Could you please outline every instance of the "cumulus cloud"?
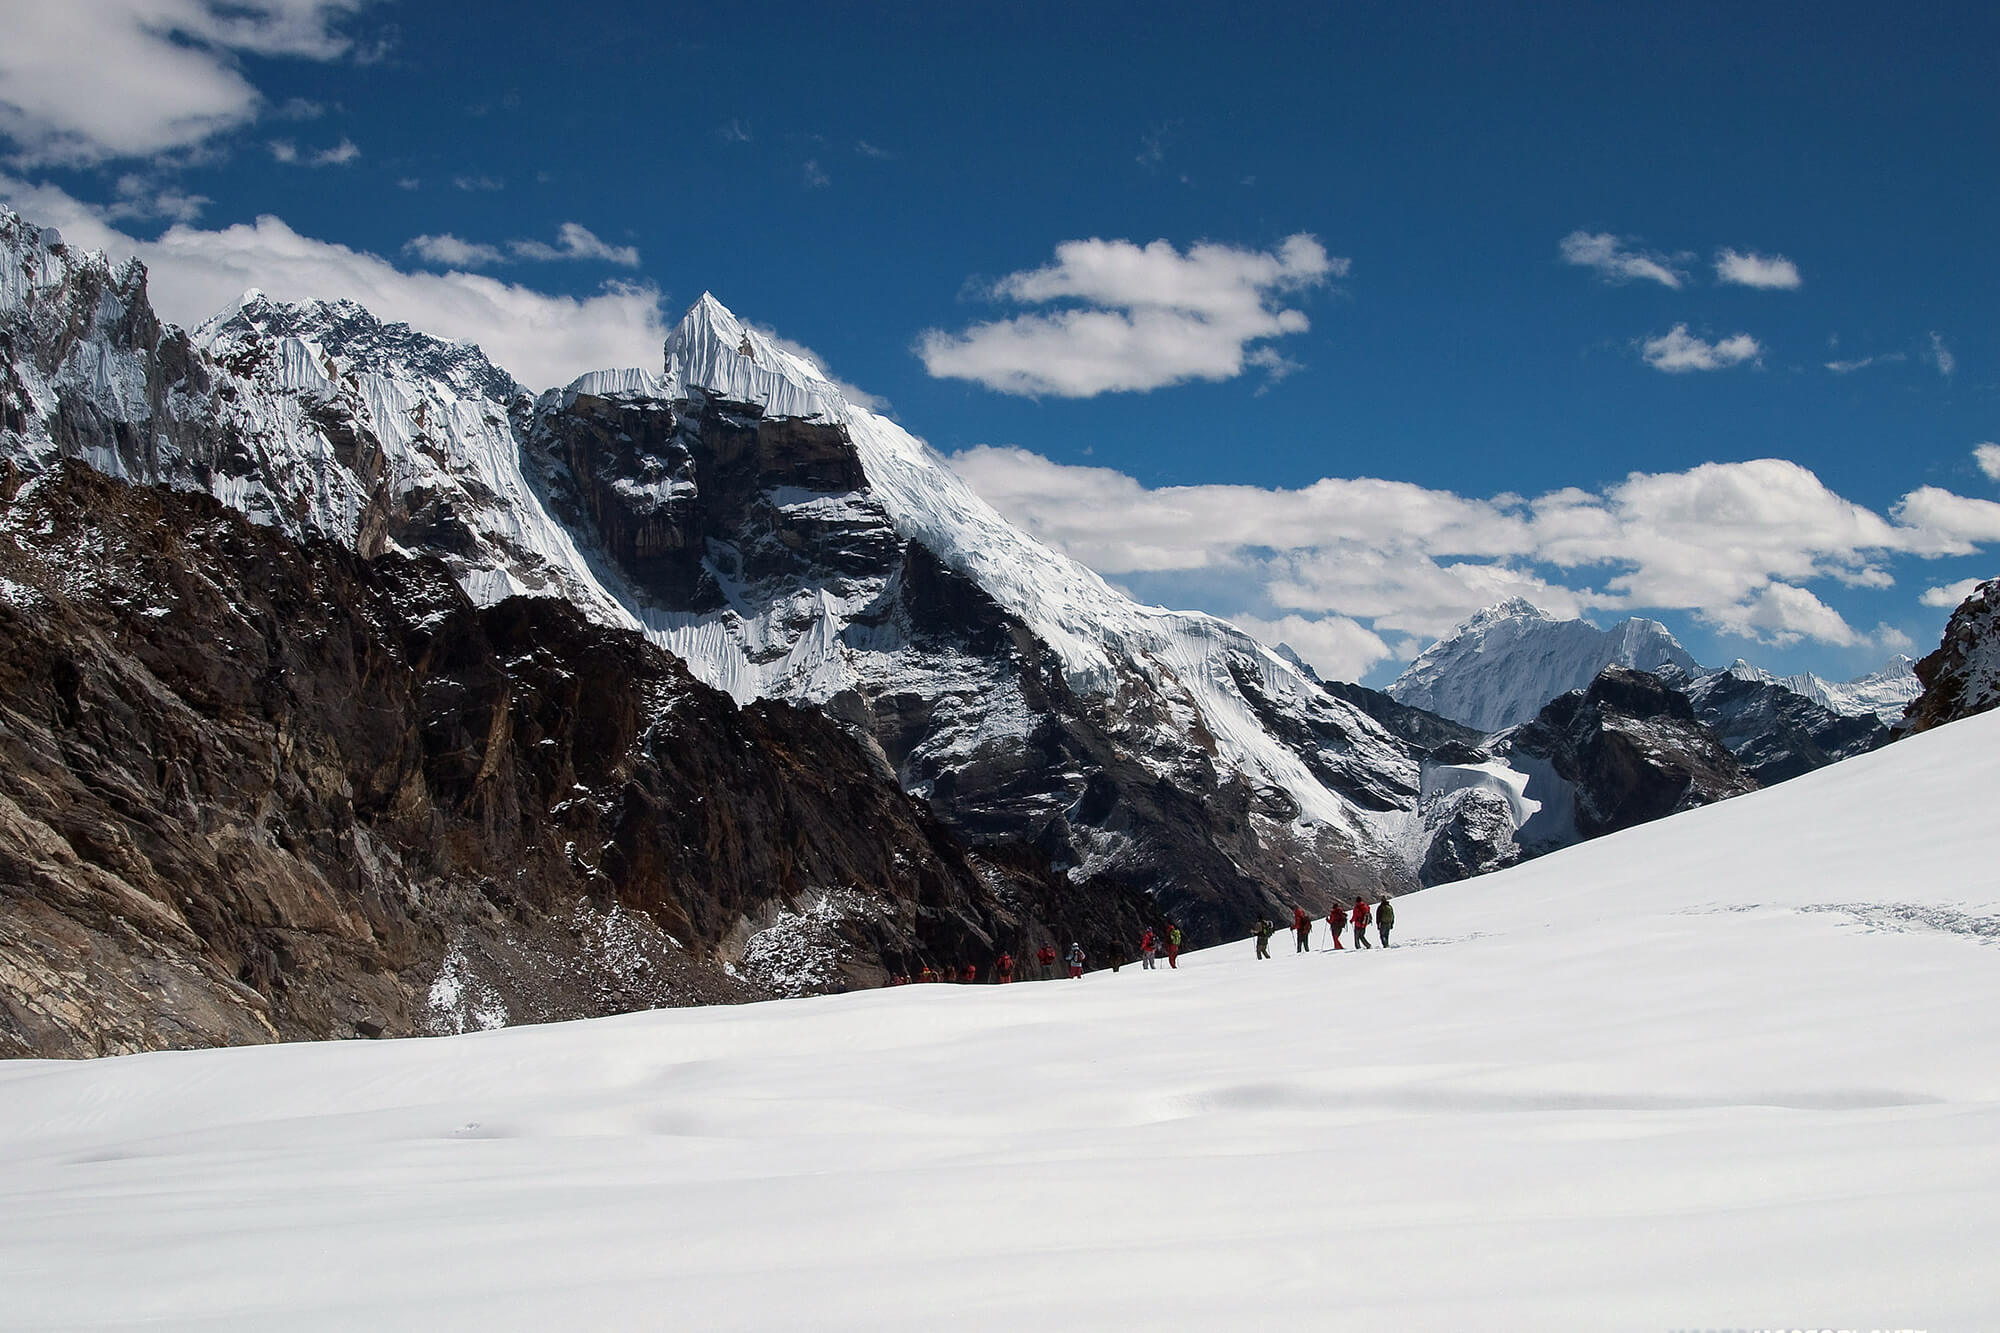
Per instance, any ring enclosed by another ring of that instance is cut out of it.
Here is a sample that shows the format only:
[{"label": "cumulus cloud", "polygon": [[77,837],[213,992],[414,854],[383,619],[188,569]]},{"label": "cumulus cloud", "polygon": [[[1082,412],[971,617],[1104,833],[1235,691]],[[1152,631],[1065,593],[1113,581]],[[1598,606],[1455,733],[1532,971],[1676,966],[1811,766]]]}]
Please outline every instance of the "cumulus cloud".
[{"label": "cumulus cloud", "polygon": [[1920,598],[1921,603],[1929,608],[1955,609],[1987,581],[1974,577],[1947,584],[1927,588]]},{"label": "cumulus cloud", "polygon": [[1676,265],[1681,257],[1631,248],[1626,240],[1610,233],[1589,233],[1578,229],[1559,242],[1559,252],[1564,263],[1591,269],[1605,282],[1621,283],[1637,280],[1653,281],[1677,291],[1684,285],[1686,274]]},{"label": "cumulus cloud", "polygon": [[1651,366],[1668,374],[1725,369],[1755,360],[1762,355],[1763,348],[1754,337],[1743,332],[1711,343],[1692,334],[1685,323],[1677,323],[1668,333],[1646,340],[1641,349],[1643,359]]},{"label": "cumulus cloud", "polygon": [[[1214,570],[1256,591],[1240,600],[1269,643],[1287,639],[1314,663],[1289,617],[1346,619],[1375,636],[1434,637],[1495,600],[1520,595],[1559,615],[1652,608],[1685,610],[1726,632],[1780,644],[1804,638],[1845,647],[1869,641],[1806,585],[1819,581],[1858,587],[1890,587],[1890,559],[1962,554],[2000,540],[2000,505],[1925,488],[1908,495],[1890,518],[1839,496],[1797,463],[1775,459],[1706,464],[1677,473],[1636,473],[1600,489],[1566,488],[1531,498],[1507,494],[1483,498],[1374,478],[1326,478],[1298,490],[1216,485],[1150,488],[1114,469],[1062,464],[1022,449],[982,446],[957,453],[950,462],[983,496],[1024,529],[1110,576]],[[1351,662],[1375,647],[1337,626],[1318,650]]]},{"label": "cumulus cloud", "polygon": [[1940,543],[1940,554],[1970,554],[1982,544],[2000,541],[2000,502],[1960,496],[1937,487],[1925,486],[1904,496],[1891,511],[1899,521],[1934,534]]},{"label": "cumulus cloud", "polygon": [[301,235],[274,215],[214,231],[176,224],[154,241],[141,241],[116,229],[102,210],[79,202],[55,186],[28,184],[0,175],[0,198],[38,222],[58,226],[71,244],[139,258],[148,265],[150,295],[164,318],[191,327],[255,286],[282,300],[353,298],[384,319],[402,321],[439,337],[477,342],[491,359],[534,389],[564,383],[585,371],[607,367],[655,365],[666,330],[657,289],[647,284],[610,283],[588,298],[554,295],[469,272],[405,272],[379,256]]},{"label": "cumulus cloud", "polygon": [[1230,616],[1232,622],[1270,648],[1289,646],[1325,680],[1358,680],[1378,663],[1391,657],[1391,650],[1377,634],[1353,620],[1342,616],[1306,617],[1294,614],[1268,620],[1248,613]]},{"label": "cumulus cloud", "polygon": [[1791,290],[1802,286],[1802,278],[1795,264],[1786,257],[1779,255],[1768,256],[1726,248],[1719,251],[1715,263],[1717,278],[1721,283],[1763,289]]},{"label": "cumulus cloud", "polygon": [[1975,462],[1988,479],[2000,482],[2000,444],[1989,442],[1975,445],[1973,451]]},{"label": "cumulus cloud", "polygon": [[1163,239],[1142,246],[1123,240],[1081,239],[1060,244],[1052,265],[1008,275],[989,288],[993,298],[1025,305],[1065,304],[1068,308],[977,324],[961,333],[929,330],[918,339],[917,352],[933,377],[968,379],[1007,393],[1085,398],[1112,391],[1144,391],[1198,379],[1216,381],[1235,378],[1254,365],[1285,374],[1291,365],[1256,344],[1309,329],[1304,312],[1284,306],[1283,298],[1345,275],[1350,261],[1329,255],[1316,238],[1300,232],[1269,252],[1203,242],[1183,253]]},{"label": "cumulus cloud", "polygon": [[352,42],[338,30],[341,21],[361,8],[367,0],[69,0],[8,6],[5,43],[0,43],[0,132],[14,142],[18,164],[86,165],[111,159],[149,156],[197,145],[214,134],[248,124],[261,109],[262,98],[238,68],[240,55],[330,60],[349,54]]}]

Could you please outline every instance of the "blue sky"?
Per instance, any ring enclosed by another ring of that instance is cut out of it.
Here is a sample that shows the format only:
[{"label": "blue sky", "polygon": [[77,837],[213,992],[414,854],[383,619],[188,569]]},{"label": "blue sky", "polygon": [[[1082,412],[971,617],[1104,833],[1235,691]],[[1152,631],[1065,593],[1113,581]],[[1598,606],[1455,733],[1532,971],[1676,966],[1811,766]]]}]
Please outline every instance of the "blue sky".
[{"label": "blue sky", "polygon": [[1659,615],[1702,657],[1853,676],[1900,648],[1933,646],[1958,583],[1993,574],[2000,515],[2000,374],[1994,324],[2000,26],[1987,7],[1499,6],[1219,6],[459,5],[313,0],[94,0],[6,7],[11,50],[0,54],[0,198],[89,242],[142,255],[167,315],[191,322],[249,284],[289,297],[346,295],[449,336],[471,336],[534,387],[600,363],[652,363],[661,329],[703,290],[802,345],[946,453],[1006,512],[1144,598],[1212,610],[1298,644],[1322,669],[1380,682],[1430,637],[1482,604],[1517,591],[1563,613]]}]

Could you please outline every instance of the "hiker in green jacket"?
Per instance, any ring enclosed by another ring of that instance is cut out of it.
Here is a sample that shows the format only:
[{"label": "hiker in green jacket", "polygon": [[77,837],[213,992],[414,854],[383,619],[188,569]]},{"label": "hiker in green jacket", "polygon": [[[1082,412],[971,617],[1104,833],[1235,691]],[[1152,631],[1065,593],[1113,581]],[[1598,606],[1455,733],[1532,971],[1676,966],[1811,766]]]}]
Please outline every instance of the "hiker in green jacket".
[{"label": "hiker in green jacket", "polygon": [[1376,907],[1375,920],[1377,932],[1381,945],[1386,948],[1390,943],[1390,932],[1395,920],[1395,913],[1390,899],[1386,898]]},{"label": "hiker in green jacket", "polygon": [[1260,918],[1256,928],[1256,957],[1260,959],[1267,959],[1271,957],[1268,946],[1274,928],[1268,920]]}]

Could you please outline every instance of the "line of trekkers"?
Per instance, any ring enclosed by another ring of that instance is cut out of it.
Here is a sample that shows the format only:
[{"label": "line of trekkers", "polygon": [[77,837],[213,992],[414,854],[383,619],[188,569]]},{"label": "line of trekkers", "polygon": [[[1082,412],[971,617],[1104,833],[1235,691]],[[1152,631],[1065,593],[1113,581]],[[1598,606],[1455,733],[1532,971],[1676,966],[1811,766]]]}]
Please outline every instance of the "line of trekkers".
[{"label": "line of trekkers", "polygon": [[[1333,950],[1341,950],[1343,925],[1351,926],[1354,947],[1358,949],[1373,948],[1366,934],[1372,919],[1383,947],[1389,947],[1391,931],[1395,923],[1395,910],[1391,901],[1385,898],[1372,910],[1366,897],[1357,897],[1351,909],[1345,913],[1337,906],[1327,914],[1325,919],[1331,934]],[[1313,918],[1301,907],[1295,906],[1292,927],[1296,942],[1296,952],[1309,952]],[[1277,927],[1267,919],[1260,919],[1255,932],[1257,958],[1270,959],[1269,942]]]},{"label": "line of trekkers", "polygon": [[[1060,955],[1053,944],[1044,943],[1031,958],[1019,965],[1009,952],[1002,952],[992,966],[990,979],[993,984],[1006,984],[1021,980],[1046,980],[1055,978],[1059,961],[1069,979],[1081,979],[1089,958],[1079,942],[1074,942]],[[1170,968],[1177,968],[1184,937],[1179,925],[1169,921],[1163,929],[1145,928],[1138,945],[1143,968],[1154,969],[1163,954]],[[977,984],[982,980],[979,966],[969,962],[959,969],[935,969],[927,963],[917,975],[892,975],[890,986],[946,982]],[[1122,948],[1116,948],[1108,962],[1114,972],[1131,959]]]}]

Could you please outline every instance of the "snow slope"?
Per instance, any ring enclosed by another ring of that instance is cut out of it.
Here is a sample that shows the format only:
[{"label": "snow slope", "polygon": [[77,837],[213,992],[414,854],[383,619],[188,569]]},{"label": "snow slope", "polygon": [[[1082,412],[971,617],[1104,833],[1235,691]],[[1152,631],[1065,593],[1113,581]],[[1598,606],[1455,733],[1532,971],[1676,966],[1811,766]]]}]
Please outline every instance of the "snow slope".
[{"label": "snow slope", "polygon": [[925,987],[402,1042],[304,1045],[0,1066],[0,1328],[493,1328],[1320,1327],[1409,1330],[1760,1327],[1980,1329],[2000,1323],[1989,1263],[2000,1228],[2000,891],[1990,874],[1991,799],[2000,781],[2000,715],[1983,715],[1744,797],[1571,849],[1493,876],[1402,898],[1396,949],[1253,960],[1247,942],[1184,958],[1182,969],[1005,988]]},{"label": "snow slope", "polygon": [[1512,598],[1482,610],[1418,656],[1386,690],[1396,700],[1490,732],[1531,720],[1547,702],[1569,691],[1585,687],[1604,667],[1615,664],[1650,671],[1670,664],[1694,675],[1702,669],[1663,625],[1648,619],[1630,618],[1606,630],[1580,619],[1560,619],[1522,599]]}]

